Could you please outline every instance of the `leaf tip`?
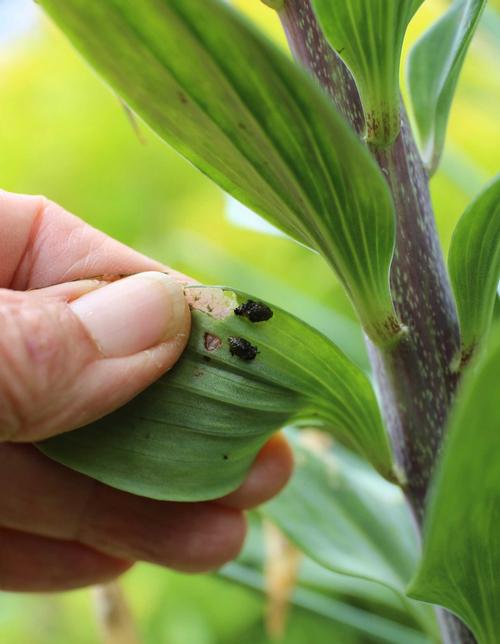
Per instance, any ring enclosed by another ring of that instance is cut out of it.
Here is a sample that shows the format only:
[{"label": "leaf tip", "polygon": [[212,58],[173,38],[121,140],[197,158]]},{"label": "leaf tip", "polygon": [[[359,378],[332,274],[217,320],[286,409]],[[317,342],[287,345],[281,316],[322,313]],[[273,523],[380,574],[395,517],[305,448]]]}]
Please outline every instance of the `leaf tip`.
[{"label": "leaf tip", "polygon": [[273,9],[277,11],[281,10],[284,6],[284,0],[261,0],[264,4]]}]

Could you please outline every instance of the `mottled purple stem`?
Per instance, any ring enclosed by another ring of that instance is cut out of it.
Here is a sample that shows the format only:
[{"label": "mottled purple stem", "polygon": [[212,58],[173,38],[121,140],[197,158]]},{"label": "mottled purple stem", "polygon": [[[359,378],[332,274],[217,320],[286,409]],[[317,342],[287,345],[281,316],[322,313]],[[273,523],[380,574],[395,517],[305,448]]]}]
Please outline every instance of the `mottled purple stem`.
[{"label": "mottled purple stem", "polygon": [[433,469],[442,441],[445,423],[458,381],[450,366],[459,349],[459,332],[456,312],[437,234],[428,186],[428,179],[403,110],[401,131],[395,142],[388,149],[373,148],[372,152],[389,184],[393,197],[397,220],[396,248],[391,270],[391,287],[395,308],[402,322],[409,327],[408,337],[390,351],[382,351],[372,346],[370,350],[397,459],[407,478],[406,493],[419,523],[422,523],[426,495]]},{"label": "mottled purple stem", "polygon": [[331,98],[338,110],[358,133],[362,133],[364,129],[364,116],[357,89],[352,76],[337,54],[326,41],[319,27],[308,0],[304,2],[300,0],[285,1],[284,7],[280,14],[280,18],[291,50],[295,58],[300,61],[319,82]]},{"label": "mottled purple stem", "polygon": [[[394,143],[385,148],[370,148],[389,185],[394,201],[397,223],[396,249],[390,276],[394,304],[401,321],[410,329],[407,338],[390,349],[380,349],[369,342],[369,351],[382,402],[382,409],[391,437],[397,461],[407,480],[404,491],[421,529],[429,483],[442,441],[445,423],[457,384],[457,375],[449,368],[459,349],[459,331],[455,306],[437,235],[426,174],[403,108],[401,132]],[[316,78],[350,125],[360,134],[364,132],[363,112],[356,85],[349,71],[335,51],[329,46],[317,22],[309,0],[285,0],[280,16],[293,54]],[[444,641],[465,644],[474,643],[474,638],[457,618],[440,610]]]}]

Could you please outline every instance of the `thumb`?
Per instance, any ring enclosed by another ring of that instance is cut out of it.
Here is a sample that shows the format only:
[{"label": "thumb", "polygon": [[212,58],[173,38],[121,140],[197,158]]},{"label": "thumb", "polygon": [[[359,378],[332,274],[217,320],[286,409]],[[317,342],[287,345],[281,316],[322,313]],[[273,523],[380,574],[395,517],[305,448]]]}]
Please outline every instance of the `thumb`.
[{"label": "thumb", "polygon": [[187,342],[190,326],[190,315],[180,284],[158,271],[139,274],[96,288],[103,283],[92,281],[63,285],[38,291],[16,292],[0,288],[0,441],[36,441],[86,424],[118,408],[144,389],[172,366],[180,356]]}]

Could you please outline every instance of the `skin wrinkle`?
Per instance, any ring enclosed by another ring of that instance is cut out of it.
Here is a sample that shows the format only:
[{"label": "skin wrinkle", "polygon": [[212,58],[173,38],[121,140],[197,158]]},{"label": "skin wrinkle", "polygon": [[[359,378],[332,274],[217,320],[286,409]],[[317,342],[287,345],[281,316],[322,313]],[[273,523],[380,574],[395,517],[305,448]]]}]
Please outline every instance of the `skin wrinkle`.
[{"label": "skin wrinkle", "polygon": [[96,498],[98,489],[101,485],[98,481],[82,476],[88,482],[87,489],[87,493],[78,512],[75,520],[73,529],[68,536],[69,539],[82,543],[85,543],[81,536],[84,532],[84,527],[91,513],[90,509]]},{"label": "skin wrinkle", "polygon": [[[96,357],[95,347],[82,325],[66,304],[61,302],[44,301],[43,306],[36,302],[32,304],[20,295],[0,291],[3,296],[0,311],[3,332],[0,338],[0,353],[2,357],[0,368],[0,387],[2,440],[10,440],[29,433],[33,436],[34,429],[49,424],[58,427],[60,414],[66,417],[71,414],[75,392],[74,388],[84,370]],[[71,329],[71,334],[62,334],[63,343],[53,330],[58,328]],[[68,366],[69,355],[71,359],[72,370]],[[3,403],[4,396],[8,405],[4,408]],[[4,416],[4,409],[9,411],[9,416]]]},{"label": "skin wrinkle", "polygon": [[[80,257],[75,260],[72,266],[65,271],[61,276],[61,281],[66,281],[71,271],[74,276],[75,270],[78,274],[85,275],[91,275],[95,272],[93,268],[95,257],[100,255],[102,250],[106,245],[106,238],[102,239],[97,247],[88,237],[84,226],[71,231],[66,243],[68,248],[74,246],[79,248],[80,253]],[[87,246],[84,250],[82,247],[82,241],[85,241]]]},{"label": "skin wrinkle", "polygon": [[0,189],[0,215],[2,223],[2,234],[0,238],[0,255],[2,255],[2,262],[0,266],[0,287],[9,287],[24,252],[29,247],[33,223],[40,209],[40,204],[36,197],[12,194]]},{"label": "skin wrinkle", "polygon": [[[78,521],[83,519],[85,512],[85,506],[92,494],[92,488],[97,482],[76,472],[72,472],[68,475],[64,467],[54,462],[48,461],[34,446],[10,443],[4,443],[0,448],[0,458],[4,465],[0,477],[3,489],[9,494],[0,498],[0,507],[2,514],[2,526],[15,530],[26,531],[29,522],[32,533],[48,538],[67,540],[75,540]],[[67,512],[64,522],[55,520],[56,513],[70,501],[71,512]],[[17,487],[18,496],[13,503],[12,493],[14,486],[12,480],[17,473],[22,478]],[[44,502],[39,505],[31,490],[43,488]],[[58,490],[64,482],[64,489],[62,493]],[[31,517],[36,517],[36,524],[31,522]]]},{"label": "skin wrinkle", "polygon": [[[36,399],[37,397],[33,388],[33,379],[29,374],[26,382],[25,365],[29,359],[29,347],[24,340],[24,333],[26,312],[23,308],[21,303],[15,301],[9,304],[4,303],[0,311],[3,332],[0,341],[0,346],[3,363],[0,367],[0,383],[2,418],[1,427],[4,440],[10,440],[28,424],[28,419],[25,414],[26,408],[31,409],[31,405],[26,406],[25,399]],[[19,352],[20,346],[24,351]],[[5,406],[4,397],[7,402]],[[11,351],[14,346],[15,350]]]},{"label": "skin wrinkle", "polygon": [[[1,426],[0,440],[10,441],[19,430],[23,423],[17,424],[15,410],[17,406],[15,399],[16,397],[11,386],[6,386],[2,381],[0,370],[0,428]],[[7,357],[3,357],[3,366],[7,368],[8,372],[12,373],[14,369]],[[0,325],[1,323],[1,313],[0,311]],[[12,428],[8,431],[4,428]]]},{"label": "skin wrinkle", "polygon": [[26,277],[22,280],[21,275],[23,271],[26,258],[32,254],[32,249],[36,244],[37,236],[39,232],[48,202],[45,197],[37,197],[39,204],[34,213],[26,243],[20,254],[15,270],[9,282],[9,287],[18,290],[23,290],[28,287],[30,274],[29,269]]},{"label": "skin wrinkle", "polygon": [[[44,254],[55,254],[46,251],[53,245],[53,231],[54,225],[50,223],[50,214],[49,209],[55,205],[45,199],[38,217],[36,229],[32,228],[33,237],[22,258],[19,268],[22,275],[22,288],[28,288],[40,281],[37,274],[37,268],[39,264],[43,266],[41,258]],[[89,238],[86,225],[82,222],[71,227],[63,240],[64,248],[57,248],[57,254],[65,255],[73,257],[71,265],[64,271],[58,274],[57,280],[61,283],[67,281],[70,274],[73,281],[76,275],[81,279],[88,275],[92,275],[92,271],[86,272],[89,265],[89,255],[98,255],[101,249],[105,244],[106,238],[99,240],[99,244],[96,249],[95,240]],[[61,230],[58,229],[58,243]],[[75,249],[77,249],[78,254],[75,258]]]}]

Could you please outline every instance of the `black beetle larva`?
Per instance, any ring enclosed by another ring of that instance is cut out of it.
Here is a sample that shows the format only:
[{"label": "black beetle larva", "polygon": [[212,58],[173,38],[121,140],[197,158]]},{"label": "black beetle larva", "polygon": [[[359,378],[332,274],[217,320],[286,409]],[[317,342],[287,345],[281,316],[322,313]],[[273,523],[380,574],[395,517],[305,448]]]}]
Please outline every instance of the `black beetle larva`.
[{"label": "black beetle larva", "polygon": [[229,349],[232,356],[236,356],[241,359],[247,361],[254,360],[258,352],[257,347],[253,345],[248,341],[243,338],[239,337],[228,337]]},{"label": "black beetle larva", "polygon": [[251,300],[248,301],[240,305],[233,310],[236,315],[245,317],[252,322],[260,322],[269,320],[273,316],[273,312],[271,308],[262,302],[258,302]]}]

